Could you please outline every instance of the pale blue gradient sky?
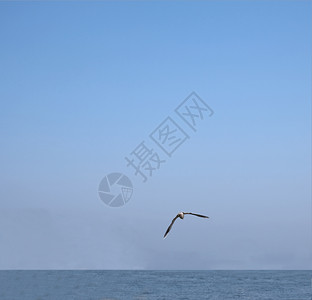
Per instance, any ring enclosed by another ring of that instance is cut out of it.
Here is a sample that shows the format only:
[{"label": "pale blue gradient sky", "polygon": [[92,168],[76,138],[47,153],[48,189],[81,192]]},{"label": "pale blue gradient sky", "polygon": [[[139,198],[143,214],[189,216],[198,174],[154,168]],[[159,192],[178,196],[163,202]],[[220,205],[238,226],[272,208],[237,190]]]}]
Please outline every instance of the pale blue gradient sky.
[{"label": "pale blue gradient sky", "polygon": [[[311,143],[311,2],[300,1],[111,2],[0,2],[0,121],[1,153],[0,160],[0,269],[88,268],[123,269],[311,269]],[[126,165],[125,158],[166,117],[172,114],[175,107],[192,91],[196,91],[214,110],[214,116],[204,121],[197,132],[144,185]],[[128,204],[120,208],[109,208],[98,198],[97,186],[104,175],[117,171],[125,172],[134,183],[134,195]],[[177,223],[165,241],[162,236],[172,217],[181,210],[207,214],[212,218],[207,221],[190,217]]]}]

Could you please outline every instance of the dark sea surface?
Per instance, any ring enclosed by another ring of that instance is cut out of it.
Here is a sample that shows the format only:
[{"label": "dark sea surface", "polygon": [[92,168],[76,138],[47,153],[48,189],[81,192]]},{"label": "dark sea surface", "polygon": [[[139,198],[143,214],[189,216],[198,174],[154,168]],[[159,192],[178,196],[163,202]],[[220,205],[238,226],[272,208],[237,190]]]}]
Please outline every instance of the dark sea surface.
[{"label": "dark sea surface", "polygon": [[0,300],[7,300],[23,299],[24,300],[55,299],[59,300],[66,299],[100,300],[109,299],[183,299],[218,299],[223,300],[230,299],[275,300],[279,299],[286,300],[311,300],[311,283],[312,271],[107,271],[92,270],[72,271],[17,271],[0,271]]}]

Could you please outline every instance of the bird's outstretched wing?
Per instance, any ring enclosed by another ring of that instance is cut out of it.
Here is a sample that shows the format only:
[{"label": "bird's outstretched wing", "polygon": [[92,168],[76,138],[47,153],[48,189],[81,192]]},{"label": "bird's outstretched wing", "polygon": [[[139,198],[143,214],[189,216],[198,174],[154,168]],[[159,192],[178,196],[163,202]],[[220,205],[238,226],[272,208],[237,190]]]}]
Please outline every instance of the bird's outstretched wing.
[{"label": "bird's outstretched wing", "polygon": [[185,213],[183,214],[188,214],[200,217],[204,218],[208,218],[210,217],[198,214],[187,212],[189,213]]},{"label": "bird's outstretched wing", "polygon": [[172,221],[168,228],[167,229],[165,233],[163,238],[165,238],[171,229],[175,221],[179,216],[178,214]]}]

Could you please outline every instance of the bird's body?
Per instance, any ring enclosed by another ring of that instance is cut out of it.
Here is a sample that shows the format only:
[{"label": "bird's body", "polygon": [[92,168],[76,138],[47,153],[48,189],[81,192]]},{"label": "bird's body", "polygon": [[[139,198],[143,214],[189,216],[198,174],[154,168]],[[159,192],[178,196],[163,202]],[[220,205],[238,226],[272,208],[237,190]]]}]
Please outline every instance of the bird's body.
[{"label": "bird's body", "polygon": [[179,218],[184,219],[184,214],[185,213],[182,212],[178,213]]},{"label": "bird's body", "polygon": [[174,223],[177,218],[184,219],[184,215],[188,214],[193,215],[199,217],[205,218],[209,218],[208,216],[200,215],[201,214],[189,213],[181,212],[177,214],[175,218],[174,218],[169,226],[166,231],[164,235],[164,239],[165,238],[171,229]]}]

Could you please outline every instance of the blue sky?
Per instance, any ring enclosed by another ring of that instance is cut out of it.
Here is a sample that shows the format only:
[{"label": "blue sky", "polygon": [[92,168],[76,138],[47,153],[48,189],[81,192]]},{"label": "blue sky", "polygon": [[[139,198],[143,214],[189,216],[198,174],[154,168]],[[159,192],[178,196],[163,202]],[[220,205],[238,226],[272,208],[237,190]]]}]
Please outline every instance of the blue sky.
[{"label": "blue sky", "polygon": [[[236,1],[160,2],[97,1],[87,2],[0,2],[0,121],[1,153],[0,226],[0,269],[88,268],[109,269],[300,269],[311,268],[311,36],[311,1]],[[124,158],[143,140],[149,141],[149,135],[194,90],[214,111],[213,117],[204,119],[195,134],[185,127],[191,138],[145,183],[128,167]],[[110,172],[124,172],[134,184],[134,195],[125,206],[117,208],[108,207],[100,200],[97,191],[100,180]],[[210,220],[186,218],[176,224],[166,240],[162,240],[163,233],[177,212],[187,210],[210,215]]]}]

